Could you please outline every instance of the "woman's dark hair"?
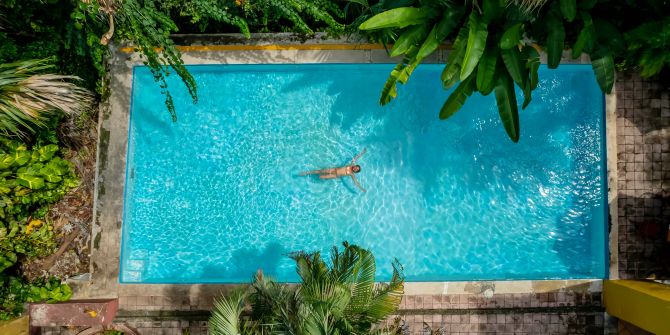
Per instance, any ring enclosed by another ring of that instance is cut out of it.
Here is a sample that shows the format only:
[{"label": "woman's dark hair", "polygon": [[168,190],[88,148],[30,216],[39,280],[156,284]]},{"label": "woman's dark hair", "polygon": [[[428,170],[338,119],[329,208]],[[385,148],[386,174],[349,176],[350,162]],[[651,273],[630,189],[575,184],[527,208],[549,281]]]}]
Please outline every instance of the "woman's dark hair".
[{"label": "woman's dark hair", "polygon": [[360,165],[355,165],[352,167],[352,171],[355,173],[356,173],[360,172],[361,168]]}]

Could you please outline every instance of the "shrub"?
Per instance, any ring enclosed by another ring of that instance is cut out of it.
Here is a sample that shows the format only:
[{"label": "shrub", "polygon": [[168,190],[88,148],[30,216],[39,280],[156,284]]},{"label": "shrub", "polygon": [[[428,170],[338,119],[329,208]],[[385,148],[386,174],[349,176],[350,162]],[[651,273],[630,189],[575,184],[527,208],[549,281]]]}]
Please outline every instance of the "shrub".
[{"label": "shrub", "polygon": [[48,280],[38,280],[31,283],[25,281],[19,278],[5,275],[0,272],[0,320],[7,320],[20,315],[23,311],[23,304],[26,302],[38,302],[45,301],[49,303],[64,301],[68,300],[71,296],[72,292],[69,286],[61,283],[58,279],[53,278]]},{"label": "shrub", "polygon": [[0,138],[0,272],[16,263],[19,257],[40,257],[45,256],[52,252],[55,246],[53,239],[52,225],[44,219],[50,205],[61,199],[69,190],[78,185],[72,164],[58,156],[59,147],[55,144],[41,139],[31,147],[21,141],[4,138]]}]

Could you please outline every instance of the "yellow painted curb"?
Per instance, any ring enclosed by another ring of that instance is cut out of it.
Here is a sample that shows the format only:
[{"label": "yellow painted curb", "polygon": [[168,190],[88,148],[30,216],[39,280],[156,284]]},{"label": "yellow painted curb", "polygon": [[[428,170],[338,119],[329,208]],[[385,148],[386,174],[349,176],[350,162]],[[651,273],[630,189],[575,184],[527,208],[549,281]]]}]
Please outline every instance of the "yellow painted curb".
[{"label": "yellow painted curb", "polygon": [[647,281],[623,280],[610,280],[604,282],[603,293],[604,291],[604,302],[607,313],[655,334],[661,334],[670,335],[670,285],[664,285],[659,283]]},{"label": "yellow painted curb", "polygon": [[[176,49],[182,52],[196,52],[219,51],[253,51],[276,50],[381,50],[385,48],[382,44],[364,43],[366,44],[292,44],[280,45],[276,44],[264,45],[214,45],[192,46],[176,46]],[[135,51],[135,48],[131,47],[126,47],[119,49],[125,53],[131,53]],[[161,49],[157,49],[159,52]]]}]

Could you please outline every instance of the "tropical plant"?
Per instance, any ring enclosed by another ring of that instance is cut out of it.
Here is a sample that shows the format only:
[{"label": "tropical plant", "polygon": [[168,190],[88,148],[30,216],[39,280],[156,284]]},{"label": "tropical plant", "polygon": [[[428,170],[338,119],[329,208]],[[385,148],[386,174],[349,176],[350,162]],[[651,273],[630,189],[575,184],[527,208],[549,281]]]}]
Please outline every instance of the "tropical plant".
[{"label": "tropical plant", "polygon": [[291,24],[286,30],[308,34],[314,33],[305,18],[324,24],[326,29],[334,33],[343,32],[343,26],[335,19],[343,16],[342,11],[329,0],[253,0],[249,1],[237,0],[232,5],[229,1],[217,0],[195,0],[191,1],[161,0],[101,0],[89,1],[81,0],[73,15],[79,27],[90,25],[95,26],[108,25],[107,31],[100,36],[100,43],[105,45],[115,37],[119,40],[130,43],[136,52],[142,54],[144,64],[151,69],[154,79],[158,83],[165,98],[165,104],[173,120],[176,121],[177,116],[172,96],[168,88],[168,77],[172,70],[182,79],[194,103],[197,103],[197,86],[195,80],[185,67],[181,58],[181,54],[169,35],[177,31],[178,27],[170,13],[177,13],[177,17],[190,17],[190,24],[197,24],[202,32],[211,23],[225,24],[236,28],[246,36],[250,36],[249,21],[266,29],[270,23],[285,22]]},{"label": "tropical plant", "polygon": [[0,272],[15,264],[20,257],[38,257],[48,255],[55,247],[52,224],[44,219],[50,205],[61,199],[67,192],[78,184],[72,164],[58,156],[59,147],[55,144],[47,141],[39,141],[30,148],[20,141],[0,137]]},{"label": "tropical plant", "polygon": [[[590,54],[597,81],[604,92],[611,92],[614,82],[614,65],[613,52],[621,50],[623,41],[613,33],[612,25],[604,21],[594,22],[589,12],[597,1],[556,0],[548,1],[520,1],[491,0],[471,1],[460,3],[437,0],[426,0],[412,5],[383,11],[364,22],[358,28],[365,32],[389,30],[397,32],[398,36],[390,52],[391,56],[404,56],[401,62],[394,68],[382,90],[380,104],[386,104],[398,95],[396,85],[406,83],[414,70],[424,59],[436,51],[446,41],[453,40],[452,49],[448,56],[441,78],[444,88],[456,87],[444,103],[439,114],[440,119],[447,119],[456,113],[473,93],[478,92],[483,95],[495,93],[500,118],[505,130],[512,141],[517,142],[520,136],[517,96],[513,85],[518,86],[523,93],[522,108],[526,108],[532,100],[532,91],[539,85],[538,71],[540,63],[540,52],[546,52],[548,68],[556,68],[559,64],[566,44],[571,45],[573,58],[578,58],[584,52]],[[566,37],[576,37],[573,43],[566,41]]]},{"label": "tropical plant", "polygon": [[82,113],[92,106],[93,95],[87,90],[66,80],[78,80],[78,77],[72,76],[49,74],[40,74],[54,67],[48,60],[28,60],[0,65],[0,134],[6,136],[25,136],[28,132],[33,133],[39,128],[44,128],[48,119],[61,114],[72,115]]},{"label": "tropical plant", "polygon": [[643,24],[630,31],[625,34],[625,38],[628,44],[628,58],[640,67],[640,75],[644,77],[649,77],[660,73],[663,68],[670,66],[670,16],[660,20],[653,20]]},{"label": "tropical plant", "polygon": [[69,300],[72,294],[70,287],[66,284],[62,284],[59,279],[53,278],[48,280],[40,279],[32,282],[28,282],[20,278],[6,275],[0,272],[0,320],[7,320],[20,315],[23,311],[23,306],[25,302],[39,302],[44,301],[50,303]]},{"label": "tropical plant", "polygon": [[[396,311],[402,298],[404,283],[401,265],[395,260],[393,264],[393,274],[389,283],[375,283],[376,266],[374,257],[370,251],[345,242],[343,251],[333,248],[329,267],[318,252],[312,253],[297,252],[290,256],[296,261],[297,271],[302,283],[294,286],[278,283],[266,277],[259,271],[246,291],[238,292],[216,301],[209,324],[210,334],[217,335],[254,334],[271,333],[300,334],[348,334],[393,333],[394,329],[375,326]],[[250,305],[248,317],[242,317],[246,304]]]}]

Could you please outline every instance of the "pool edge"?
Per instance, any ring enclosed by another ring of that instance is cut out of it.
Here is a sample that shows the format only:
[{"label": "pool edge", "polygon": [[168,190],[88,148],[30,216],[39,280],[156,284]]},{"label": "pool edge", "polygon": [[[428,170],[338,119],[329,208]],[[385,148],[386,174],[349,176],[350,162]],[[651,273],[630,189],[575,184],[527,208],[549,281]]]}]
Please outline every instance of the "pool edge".
[{"label": "pool edge", "polygon": [[[75,293],[77,297],[116,297],[130,293],[145,295],[164,295],[171,292],[199,292],[204,286],[219,291],[235,285],[197,284],[192,285],[152,284],[119,284],[120,274],[121,229],[123,212],[123,193],[126,173],[125,169],[132,75],[134,65],[142,65],[137,54],[128,54],[113,45],[109,74],[111,94],[100,114],[98,152],[98,160],[96,168],[96,182],[91,264],[92,281],[79,286]],[[383,49],[366,49],[358,47],[344,50],[319,49],[318,45],[343,44],[366,46],[358,42],[346,40],[324,40],[318,38],[303,42],[314,47],[302,49],[276,49],[213,51],[201,48],[196,51],[185,51],[183,57],[185,64],[245,64],[263,62],[271,64],[315,63],[395,63],[397,59],[388,58]],[[618,273],[616,240],[612,241],[616,236],[616,185],[616,127],[611,127],[610,122],[616,123],[615,94],[606,96],[606,150],[609,193],[609,215],[612,221],[611,231],[606,235],[610,261],[607,265],[611,278]],[[536,282],[541,286],[553,280],[532,280],[528,281],[491,281],[408,283],[409,292],[421,292],[443,295],[445,286],[458,287],[459,283],[470,283],[469,287],[477,287],[484,283],[507,283],[501,286],[517,287],[517,293],[534,293],[532,283]],[[442,63],[446,58],[446,50],[440,49],[425,62],[430,63]],[[572,60],[565,52],[562,64],[589,64],[588,56]],[[602,287],[602,279],[593,279],[588,290],[597,291]],[[560,290],[571,286],[571,280],[559,280],[564,283],[554,288]],[[281,35],[287,43],[297,43]],[[582,281],[574,281],[575,286],[583,285]],[[235,34],[225,34],[229,37],[240,37]],[[248,57],[253,51],[257,57]],[[542,60],[547,61],[543,54]],[[256,42],[247,40],[251,44]]]}]

